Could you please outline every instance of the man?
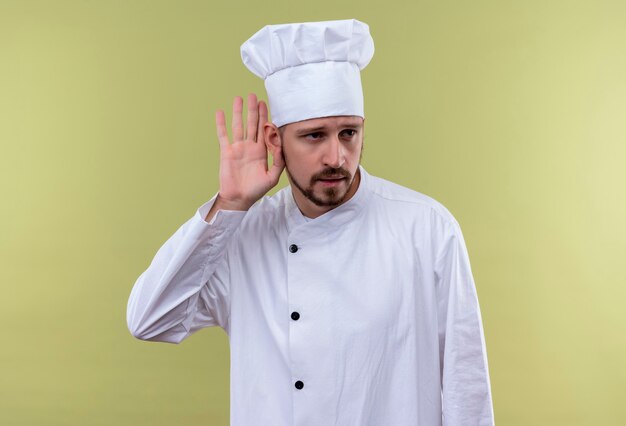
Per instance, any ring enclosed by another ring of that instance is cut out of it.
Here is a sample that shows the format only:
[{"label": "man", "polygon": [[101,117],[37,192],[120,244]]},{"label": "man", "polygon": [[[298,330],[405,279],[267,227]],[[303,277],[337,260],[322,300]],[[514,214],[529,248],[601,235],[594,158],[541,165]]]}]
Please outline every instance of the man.
[{"label": "man", "polygon": [[[266,26],[242,45],[243,62],[265,81],[274,122],[268,122],[268,107],[253,94],[248,96],[247,132],[242,123],[243,100],[237,96],[233,104],[232,142],[228,139],[223,111],[215,114],[220,151],[219,193],[206,203],[161,247],[148,269],[137,280],[128,303],[128,324],[132,334],[140,339],[178,343],[203,327],[221,326],[229,336],[231,351],[231,425],[493,425],[493,415],[487,360],[479,307],[467,253],[458,223],[441,204],[429,197],[368,174],[360,164],[364,131],[364,118],[360,71],[370,62],[374,49],[368,26],[356,19]],[[291,184],[270,198],[264,195],[276,185],[284,168]],[[268,167],[268,151],[273,155],[272,165]]]}]

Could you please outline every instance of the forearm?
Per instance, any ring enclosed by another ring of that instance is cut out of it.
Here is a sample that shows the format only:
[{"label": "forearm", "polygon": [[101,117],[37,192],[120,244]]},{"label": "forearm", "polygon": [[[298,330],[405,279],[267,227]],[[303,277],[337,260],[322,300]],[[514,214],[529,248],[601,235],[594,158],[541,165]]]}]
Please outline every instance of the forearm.
[{"label": "forearm", "polygon": [[479,310],[477,306],[474,312],[464,312],[465,318],[457,320],[451,320],[448,326],[445,341],[445,353],[443,361],[442,388],[442,402],[444,426],[449,426],[469,424],[480,426],[493,426],[494,422],[491,391],[484,334],[481,322]]}]

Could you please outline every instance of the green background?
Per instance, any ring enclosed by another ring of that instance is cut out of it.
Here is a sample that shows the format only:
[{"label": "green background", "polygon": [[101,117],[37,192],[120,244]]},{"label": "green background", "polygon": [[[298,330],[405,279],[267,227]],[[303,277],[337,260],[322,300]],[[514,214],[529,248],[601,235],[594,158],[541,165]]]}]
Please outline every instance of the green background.
[{"label": "green background", "polygon": [[229,353],[227,335],[219,328],[203,330],[180,345],[148,343],[133,339],[125,325],[126,304],[132,285],[165,240],[217,191],[218,148],[213,111],[225,108],[229,122],[232,96],[255,92],[266,99],[263,83],[242,65],[238,46],[265,24],[353,18],[369,23],[377,51],[362,75],[367,121],[363,163],[368,171],[429,195],[446,205],[461,224],[469,250],[483,314],[497,424],[502,425],[626,425],[626,317],[624,313],[626,236],[626,3],[622,1],[318,1],[314,2],[106,1],[0,1],[0,247],[1,263],[0,425],[227,425],[229,408]]}]

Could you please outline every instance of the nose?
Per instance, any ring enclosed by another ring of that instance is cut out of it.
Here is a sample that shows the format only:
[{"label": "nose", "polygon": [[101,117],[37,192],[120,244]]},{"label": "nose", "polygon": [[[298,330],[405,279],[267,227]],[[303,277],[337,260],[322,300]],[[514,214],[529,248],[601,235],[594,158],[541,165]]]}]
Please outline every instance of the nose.
[{"label": "nose", "polygon": [[323,161],[325,166],[336,168],[343,166],[345,159],[344,147],[342,145],[337,135],[334,135],[328,139],[325,147],[323,148],[325,149]]}]

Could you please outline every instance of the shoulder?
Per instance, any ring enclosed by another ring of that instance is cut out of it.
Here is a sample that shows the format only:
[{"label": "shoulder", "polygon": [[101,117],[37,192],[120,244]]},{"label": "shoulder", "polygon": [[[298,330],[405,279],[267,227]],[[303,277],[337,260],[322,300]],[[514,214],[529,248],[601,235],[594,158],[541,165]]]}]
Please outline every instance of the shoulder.
[{"label": "shoulder", "polygon": [[[285,208],[289,187],[284,187],[272,195],[265,195],[254,204],[247,212],[242,223],[242,229],[264,229],[283,222],[281,220],[285,215]],[[259,228],[256,226],[263,223],[264,227]]]},{"label": "shoulder", "polygon": [[383,208],[398,212],[398,214],[421,217],[427,216],[446,225],[458,226],[458,222],[451,212],[440,202],[432,197],[417,191],[376,176],[369,175],[370,186],[373,202],[379,205]]}]

